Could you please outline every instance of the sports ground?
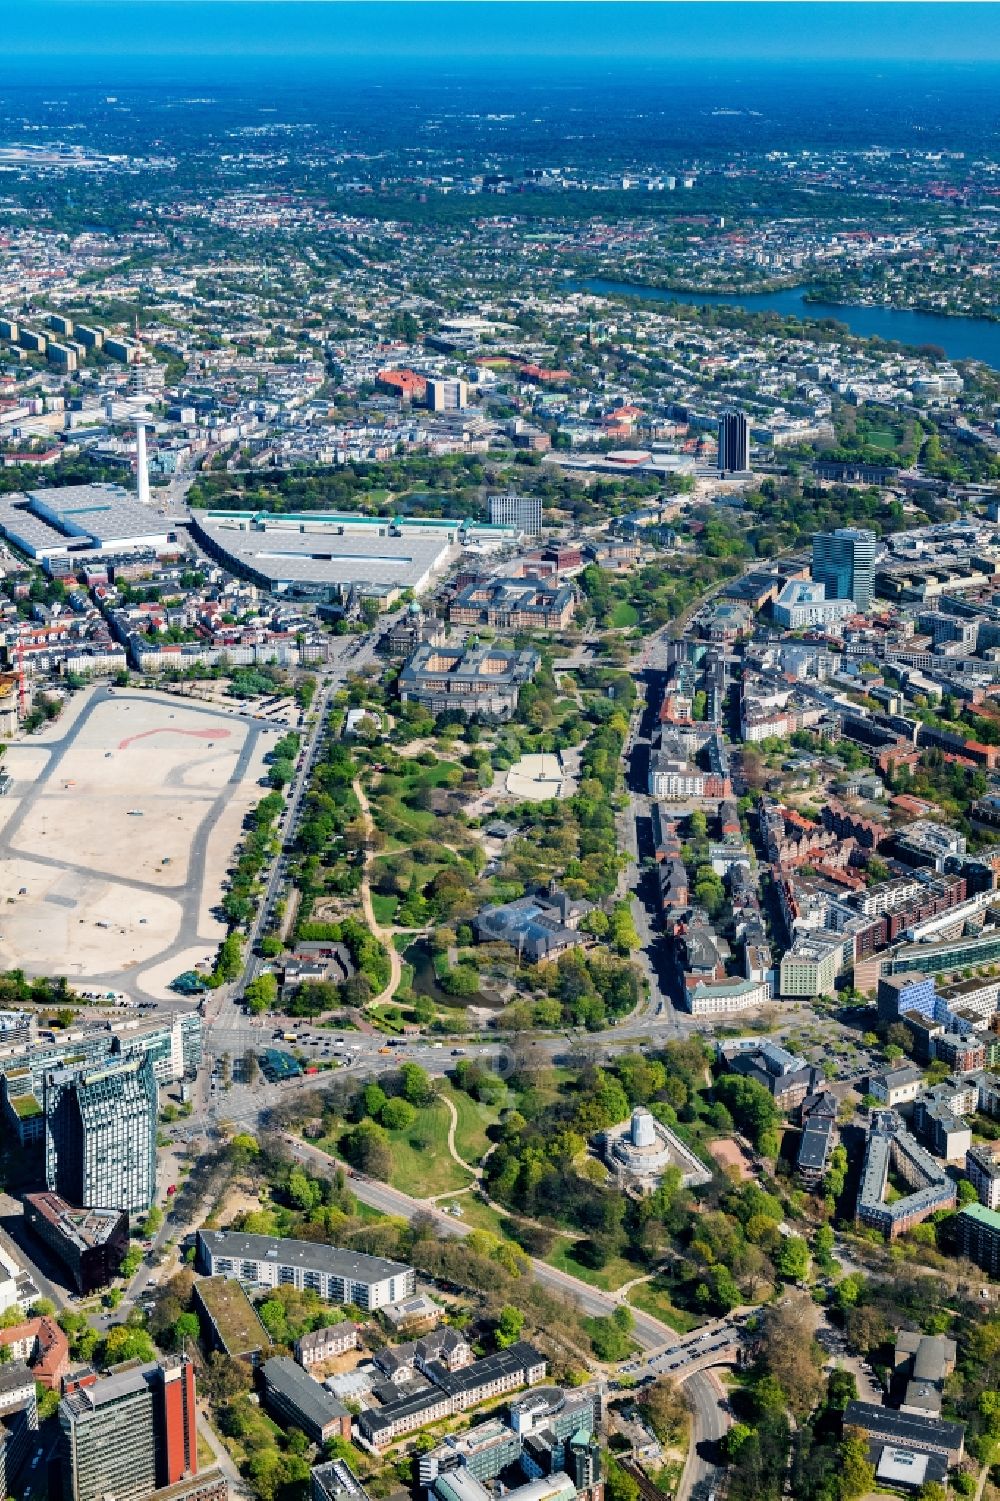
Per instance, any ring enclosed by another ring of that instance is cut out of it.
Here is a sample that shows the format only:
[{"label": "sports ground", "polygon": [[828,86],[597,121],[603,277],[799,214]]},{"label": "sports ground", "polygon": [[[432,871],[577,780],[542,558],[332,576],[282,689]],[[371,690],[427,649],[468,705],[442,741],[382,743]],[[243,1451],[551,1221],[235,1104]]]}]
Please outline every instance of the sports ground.
[{"label": "sports ground", "polygon": [[60,717],[41,734],[8,747],[2,763],[13,784],[0,802],[0,969],[20,967],[30,974],[65,975],[71,982],[119,988],[141,998],[166,999],[171,979],[209,958],[225,931],[214,912],[246,812],[264,795],[259,783],[275,731],[246,715],[161,694],[99,686],[73,698]]}]

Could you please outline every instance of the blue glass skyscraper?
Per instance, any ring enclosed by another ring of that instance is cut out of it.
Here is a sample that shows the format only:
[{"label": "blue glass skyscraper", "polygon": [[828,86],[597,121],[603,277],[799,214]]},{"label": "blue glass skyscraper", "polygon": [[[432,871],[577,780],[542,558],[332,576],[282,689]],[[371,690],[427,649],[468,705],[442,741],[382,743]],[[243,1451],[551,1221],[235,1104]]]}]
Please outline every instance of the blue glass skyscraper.
[{"label": "blue glass skyscraper", "polygon": [[813,539],[812,565],[811,572],[813,581],[823,584],[826,599],[850,599],[863,611],[870,607],[873,593],[874,566],[877,541],[876,534],[868,529],[839,528],[833,532],[816,534]]}]

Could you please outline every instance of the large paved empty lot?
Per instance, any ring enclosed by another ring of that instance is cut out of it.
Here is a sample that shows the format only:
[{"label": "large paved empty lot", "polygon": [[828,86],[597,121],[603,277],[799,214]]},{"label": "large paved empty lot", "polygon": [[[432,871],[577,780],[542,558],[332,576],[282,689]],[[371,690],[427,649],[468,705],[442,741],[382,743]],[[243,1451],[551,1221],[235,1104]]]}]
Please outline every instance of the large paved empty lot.
[{"label": "large paved empty lot", "polygon": [[45,734],[8,748],[3,763],[14,784],[0,802],[0,968],[22,967],[28,973],[62,974],[76,982],[97,982],[158,998],[166,997],[169,980],[211,952],[225,930],[212,913],[245,812],[265,794],[258,784],[275,733],[243,714],[187,703],[171,695],[98,687],[76,698]]}]

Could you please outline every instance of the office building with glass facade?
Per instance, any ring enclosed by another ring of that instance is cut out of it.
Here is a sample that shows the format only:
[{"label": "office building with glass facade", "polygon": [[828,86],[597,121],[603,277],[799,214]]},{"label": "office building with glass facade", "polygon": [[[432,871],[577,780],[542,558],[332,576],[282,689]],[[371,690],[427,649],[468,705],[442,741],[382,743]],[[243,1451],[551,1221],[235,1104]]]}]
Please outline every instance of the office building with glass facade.
[{"label": "office building with glass facade", "polygon": [[813,538],[811,575],[814,581],[823,585],[828,600],[851,599],[860,610],[868,610],[872,599],[877,538],[875,532],[865,529],[839,528],[832,532],[816,534]]},{"label": "office building with glass facade", "polygon": [[91,1071],[69,1068],[49,1072],[44,1079],[46,1187],[76,1207],[126,1210],[129,1214],[146,1212],[154,1199],[156,1181],[157,1088],[152,1058],[147,1054],[124,1063]]}]

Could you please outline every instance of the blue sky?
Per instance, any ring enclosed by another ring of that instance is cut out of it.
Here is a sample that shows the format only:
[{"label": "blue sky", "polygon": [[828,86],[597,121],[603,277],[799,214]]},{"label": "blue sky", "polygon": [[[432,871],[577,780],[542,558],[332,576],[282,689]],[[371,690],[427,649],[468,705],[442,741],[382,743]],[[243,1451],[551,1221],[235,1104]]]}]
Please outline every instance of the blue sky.
[{"label": "blue sky", "polygon": [[877,0],[872,3],[751,0],[469,0],[177,0],[0,0],[2,51],[11,76],[44,80],[47,69],[64,59],[168,58],[197,60],[242,58],[483,60],[506,58],[621,60],[808,61],[1000,62],[1000,5],[968,3],[899,3]]}]

